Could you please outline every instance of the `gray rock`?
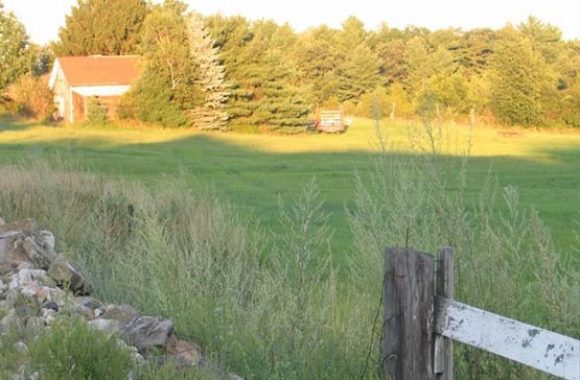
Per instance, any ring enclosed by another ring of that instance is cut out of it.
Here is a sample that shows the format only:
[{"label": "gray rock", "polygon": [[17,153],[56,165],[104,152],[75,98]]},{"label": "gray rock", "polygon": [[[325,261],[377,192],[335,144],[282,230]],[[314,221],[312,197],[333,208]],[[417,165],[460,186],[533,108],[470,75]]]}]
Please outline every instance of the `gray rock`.
[{"label": "gray rock", "polygon": [[4,219],[1,217],[0,218],[0,225],[4,225],[5,223]]},{"label": "gray rock", "polygon": [[122,326],[121,322],[115,320],[109,319],[102,319],[98,318],[100,319],[95,319],[87,323],[89,326],[98,330],[110,333],[120,333]]},{"label": "gray rock", "polygon": [[26,319],[30,317],[34,317],[35,316],[40,315],[40,310],[31,305],[25,304],[21,304],[15,307],[14,306],[14,310],[18,316],[22,319]]},{"label": "gray rock", "polygon": [[22,341],[16,341],[18,342],[14,343],[14,348],[18,353],[23,354],[28,350],[28,346]]},{"label": "gray rock", "polygon": [[8,232],[0,235],[0,273],[10,273],[22,263],[30,261],[27,253],[24,247],[24,234],[17,232]]},{"label": "gray rock", "polygon": [[30,334],[34,336],[38,335],[44,328],[45,326],[45,320],[41,317],[30,317],[26,319],[25,326],[25,331]]},{"label": "gray rock", "polygon": [[67,299],[67,293],[63,290],[59,288],[48,288],[48,294],[47,301],[50,302],[54,302],[58,304],[58,305],[62,305],[64,304],[66,299]]},{"label": "gray rock", "polygon": [[122,331],[122,337],[125,342],[136,347],[141,352],[149,348],[156,347],[165,347],[173,330],[173,323],[169,320],[147,316],[141,316],[133,319]]},{"label": "gray rock", "polygon": [[104,313],[99,318],[106,319],[111,319],[116,320],[120,322],[125,325],[128,325],[132,320],[138,316],[138,312],[132,307],[128,305],[110,305],[106,307]]},{"label": "gray rock", "polygon": [[57,311],[56,311],[52,309],[42,309],[41,312],[42,317],[44,321],[47,326],[51,325],[52,323],[56,318]]},{"label": "gray rock", "polygon": [[10,330],[22,331],[23,325],[22,321],[17,314],[15,310],[10,310],[0,321],[0,331],[5,332],[12,331]]},{"label": "gray rock", "polygon": [[71,309],[72,312],[90,321],[94,319],[95,317],[93,310],[90,309],[82,305],[74,305]]},{"label": "gray rock", "polygon": [[5,294],[5,300],[8,306],[11,307],[15,305],[22,296],[21,295],[17,290],[13,289],[9,289]]},{"label": "gray rock", "polygon": [[92,287],[88,281],[74,266],[61,256],[58,256],[50,265],[48,269],[48,275],[59,285],[67,286],[75,295],[87,295],[91,293]]},{"label": "gray rock", "polygon": [[43,234],[37,233],[29,236],[25,237],[23,247],[27,255],[30,260],[37,268],[44,269],[48,269],[51,263],[55,261],[57,257],[56,253],[52,247],[51,249],[50,243],[45,243]]},{"label": "gray rock", "polygon": [[35,300],[41,303],[47,300],[50,288],[46,287],[42,287],[35,284],[29,284],[22,287],[21,294],[25,297],[29,299]]},{"label": "gray rock", "polygon": [[79,297],[76,297],[74,301],[75,305],[79,305],[87,308],[91,310],[94,310],[98,308],[103,308],[104,305],[98,300],[92,297],[88,296],[83,296]]},{"label": "gray rock", "polygon": [[53,310],[56,312],[60,311],[59,310],[59,304],[53,301],[46,301],[42,306],[43,309]]},{"label": "gray rock", "polygon": [[49,231],[43,230],[39,231],[38,234],[39,240],[43,242],[43,247],[48,250],[55,253],[55,237],[53,233]]},{"label": "gray rock", "polygon": [[21,269],[18,273],[18,279],[21,285],[26,285],[32,283],[38,284],[42,286],[54,287],[56,284],[54,280],[50,278],[45,270],[39,269]]},{"label": "gray rock", "polygon": [[24,261],[26,262],[22,262],[16,267],[17,271],[28,269],[35,269],[34,265],[30,262],[28,261]]}]

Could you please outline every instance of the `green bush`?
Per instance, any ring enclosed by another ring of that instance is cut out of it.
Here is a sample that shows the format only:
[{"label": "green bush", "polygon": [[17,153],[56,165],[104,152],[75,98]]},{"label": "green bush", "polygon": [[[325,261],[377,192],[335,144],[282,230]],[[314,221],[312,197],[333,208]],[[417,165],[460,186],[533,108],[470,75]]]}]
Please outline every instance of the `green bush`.
[{"label": "green bush", "polygon": [[160,124],[161,126],[173,128],[187,125],[187,119],[177,103],[172,101],[171,87],[164,78],[153,73],[146,71],[137,82],[129,93],[125,95],[122,101],[121,116],[134,117],[143,122]]},{"label": "green bush", "polygon": [[85,122],[89,124],[95,124],[100,125],[108,123],[108,110],[106,106],[100,102],[99,97],[91,97],[86,100],[87,103],[86,108]]},{"label": "green bush", "polygon": [[133,366],[132,355],[128,349],[120,345],[116,336],[107,334],[89,327],[85,320],[78,318],[60,318],[31,343],[29,351],[31,371],[39,371],[42,379],[50,380],[79,379],[95,379],[126,380]]}]

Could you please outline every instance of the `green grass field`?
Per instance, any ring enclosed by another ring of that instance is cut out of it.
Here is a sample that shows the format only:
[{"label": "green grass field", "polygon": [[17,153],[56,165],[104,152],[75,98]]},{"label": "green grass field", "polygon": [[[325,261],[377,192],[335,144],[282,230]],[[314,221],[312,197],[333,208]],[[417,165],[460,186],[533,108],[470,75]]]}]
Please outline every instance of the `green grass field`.
[{"label": "green grass field", "polygon": [[[382,253],[384,245],[405,245],[431,252],[446,244],[456,248],[456,297],[460,301],[574,337],[580,326],[578,232],[580,213],[580,134],[456,126],[441,128],[399,124],[383,126],[388,139],[381,150],[372,121],[360,120],[344,135],[249,135],[122,127],[50,126],[5,121],[0,124],[0,214],[8,219],[35,217],[58,237],[59,249],[83,268],[96,287],[97,297],[108,302],[131,304],[144,313],[171,318],[181,336],[197,341],[229,369],[249,379],[376,379],[380,338],[374,324],[381,297]],[[545,379],[541,374],[459,344],[455,348],[456,377],[489,379],[514,378]],[[535,214],[526,211],[534,206],[552,234],[545,230]],[[14,366],[9,355],[0,355],[0,366]],[[319,190],[329,222],[318,211]],[[468,166],[460,154],[471,146]],[[333,230],[329,248],[325,226]],[[425,155],[435,145],[438,155]],[[284,218],[280,219],[280,203],[284,203]],[[257,218],[262,226],[246,222]],[[10,343],[0,349],[11,353]],[[497,178],[498,187],[487,188]]]},{"label": "green grass field", "polygon": [[[4,165],[32,158],[57,159],[78,168],[110,177],[151,183],[162,180],[164,174],[184,173],[195,187],[209,190],[241,207],[245,214],[256,216],[268,227],[277,228],[279,202],[298,192],[311,177],[317,177],[335,235],[333,242],[336,252],[351,249],[348,225],[344,216],[344,209],[352,204],[355,172],[366,177],[379,150],[374,126],[370,120],[357,120],[348,133],[341,135],[302,134],[289,136],[283,135],[219,134],[184,130],[170,130],[123,127],[52,126],[4,120],[0,124],[0,164]],[[575,220],[580,220],[580,134],[526,130],[503,130],[485,127],[446,126],[441,140],[445,142],[441,150],[451,158],[451,165],[459,165],[457,154],[471,141],[471,163],[468,174],[468,191],[478,192],[482,180],[491,171],[498,179],[500,186],[512,185],[518,188],[522,207],[535,207],[553,232],[558,247],[566,252],[574,240]],[[388,124],[383,126],[388,136],[389,154],[402,153],[419,154],[409,143],[409,126],[404,124]]]}]

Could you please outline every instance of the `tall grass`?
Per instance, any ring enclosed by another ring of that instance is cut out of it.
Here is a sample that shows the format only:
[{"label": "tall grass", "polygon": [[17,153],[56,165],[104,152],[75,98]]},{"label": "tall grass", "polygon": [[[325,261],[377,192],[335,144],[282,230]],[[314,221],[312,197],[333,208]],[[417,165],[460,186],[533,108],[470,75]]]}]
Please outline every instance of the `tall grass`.
[{"label": "tall grass", "polygon": [[30,165],[0,168],[0,215],[9,220],[27,217],[37,218],[42,226],[52,230],[58,238],[57,247],[77,263],[93,282],[99,297],[108,302],[132,304],[143,313],[161,315],[173,319],[178,334],[197,341],[206,347],[211,358],[247,378],[288,379],[357,377],[361,370],[364,358],[358,354],[364,350],[369,309],[355,299],[347,299],[353,306],[354,313],[345,313],[345,302],[338,293],[336,275],[328,257],[318,256],[328,239],[323,218],[319,215],[320,202],[315,183],[310,183],[305,189],[302,200],[285,206],[282,218],[288,231],[288,236],[274,236],[256,224],[244,225],[239,221],[235,210],[208,194],[193,194],[181,178],[165,178],[157,187],[149,188],[136,184],[110,182],[86,173],[80,173],[69,168],[55,169],[48,164],[36,163]]},{"label": "tall grass", "polygon": [[[369,184],[358,177],[355,195],[355,207],[348,215],[354,235],[356,251],[361,254],[353,257],[353,273],[362,289],[374,289],[373,298],[379,297],[380,290],[375,286],[381,279],[382,257],[376,254],[388,246],[401,246],[434,253],[443,246],[452,246],[456,253],[456,298],[475,306],[576,337],[580,334],[580,282],[579,261],[557,251],[547,229],[534,209],[524,210],[519,206],[517,189],[511,186],[499,189],[491,172],[480,189],[468,189],[470,144],[457,147],[463,155],[460,165],[454,164],[440,151],[450,149],[445,144],[455,145],[453,139],[438,122],[424,124],[411,130],[410,139],[421,154],[405,156],[393,159],[385,154],[377,160]],[[522,378],[543,378],[541,374],[475,349],[458,345],[455,357],[457,377],[473,379]],[[377,124],[379,139],[385,151],[391,149],[388,145],[388,126],[384,128]],[[467,191],[477,191],[479,200],[473,204],[467,203],[465,195]]]},{"label": "tall grass", "polygon": [[[112,182],[61,164],[35,163],[0,168],[0,214],[6,221],[32,216],[58,236],[57,248],[74,260],[93,281],[99,297],[108,302],[131,303],[143,313],[158,314],[173,319],[178,333],[201,343],[213,359],[247,379],[333,379],[374,378],[377,371],[380,324],[375,318],[380,306],[384,248],[388,246],[404,246],[435,253],[441,246],[452,246],[456,252],[457,299],[467,303],[574,336],[580,331],[580,294],[578,262],[563,262],[536,212],[519,208],[516,188],[499,189],[491,174],[483,188],[469,189],[469,145],[462,149],[466,157],[458,164],[441,153],[457,143],[438,123],[427,123],[411,131],[409,138],[418,154],[393,155],[385,134],[378,140],[385,153],[377,159],[371,176],[357,175],[354,207],[344,213],[351,225],[355,247],[345,268],[336,268],[328,242],[333,238],[321,206],[322,200],[315,182],[306,183],[303,193],[281,205],[280,233],[274,233],[258,223],[243,223],[236,209],[207,193],[193,193],[184,176],[161,178],[157,185],[147,187],[134,183]],[[457,346],[456,353],[457,378],[542,378],[542,375],[470,348]],[[466,191],[478,191],[480,201],[468,204]]]}]

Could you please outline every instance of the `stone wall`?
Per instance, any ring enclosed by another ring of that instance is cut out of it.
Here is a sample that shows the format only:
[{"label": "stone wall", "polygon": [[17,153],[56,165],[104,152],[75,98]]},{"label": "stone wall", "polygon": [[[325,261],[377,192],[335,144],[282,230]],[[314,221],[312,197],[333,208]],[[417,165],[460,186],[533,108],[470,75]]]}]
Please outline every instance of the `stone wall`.
[{"label": "stone wall", "polygon": [[[55,251],[55,236],[49,231],[39,229],[36,221],[29,219],[6,224],[0,217],[0,313],[3,317],[0,321],[0,336],[13,329],[26,329],[34,333],[39,333],[45,329],[50,329],[51,323],[65,310],[70,313],[77,314],[86,320],[88,325],[107,334],[114,334],[133,351],[136,366],[146,362],[151,362],[161,364],[171,362],[185,369],[192,367],[201,368],[221,379],[242,379],[238,376],[225,372],[222,367],[208,360],[204,355],[204,350],[195,342],[181,339],[174,333],[172,320],[153,316],[142,315],[130,305],[107,304],[93,297],[93,287],[83,274],[61,254]],[[19,350],[26,349],[23,342],[19,342]],[[27,307],[22,306],[25,298]]]}]

